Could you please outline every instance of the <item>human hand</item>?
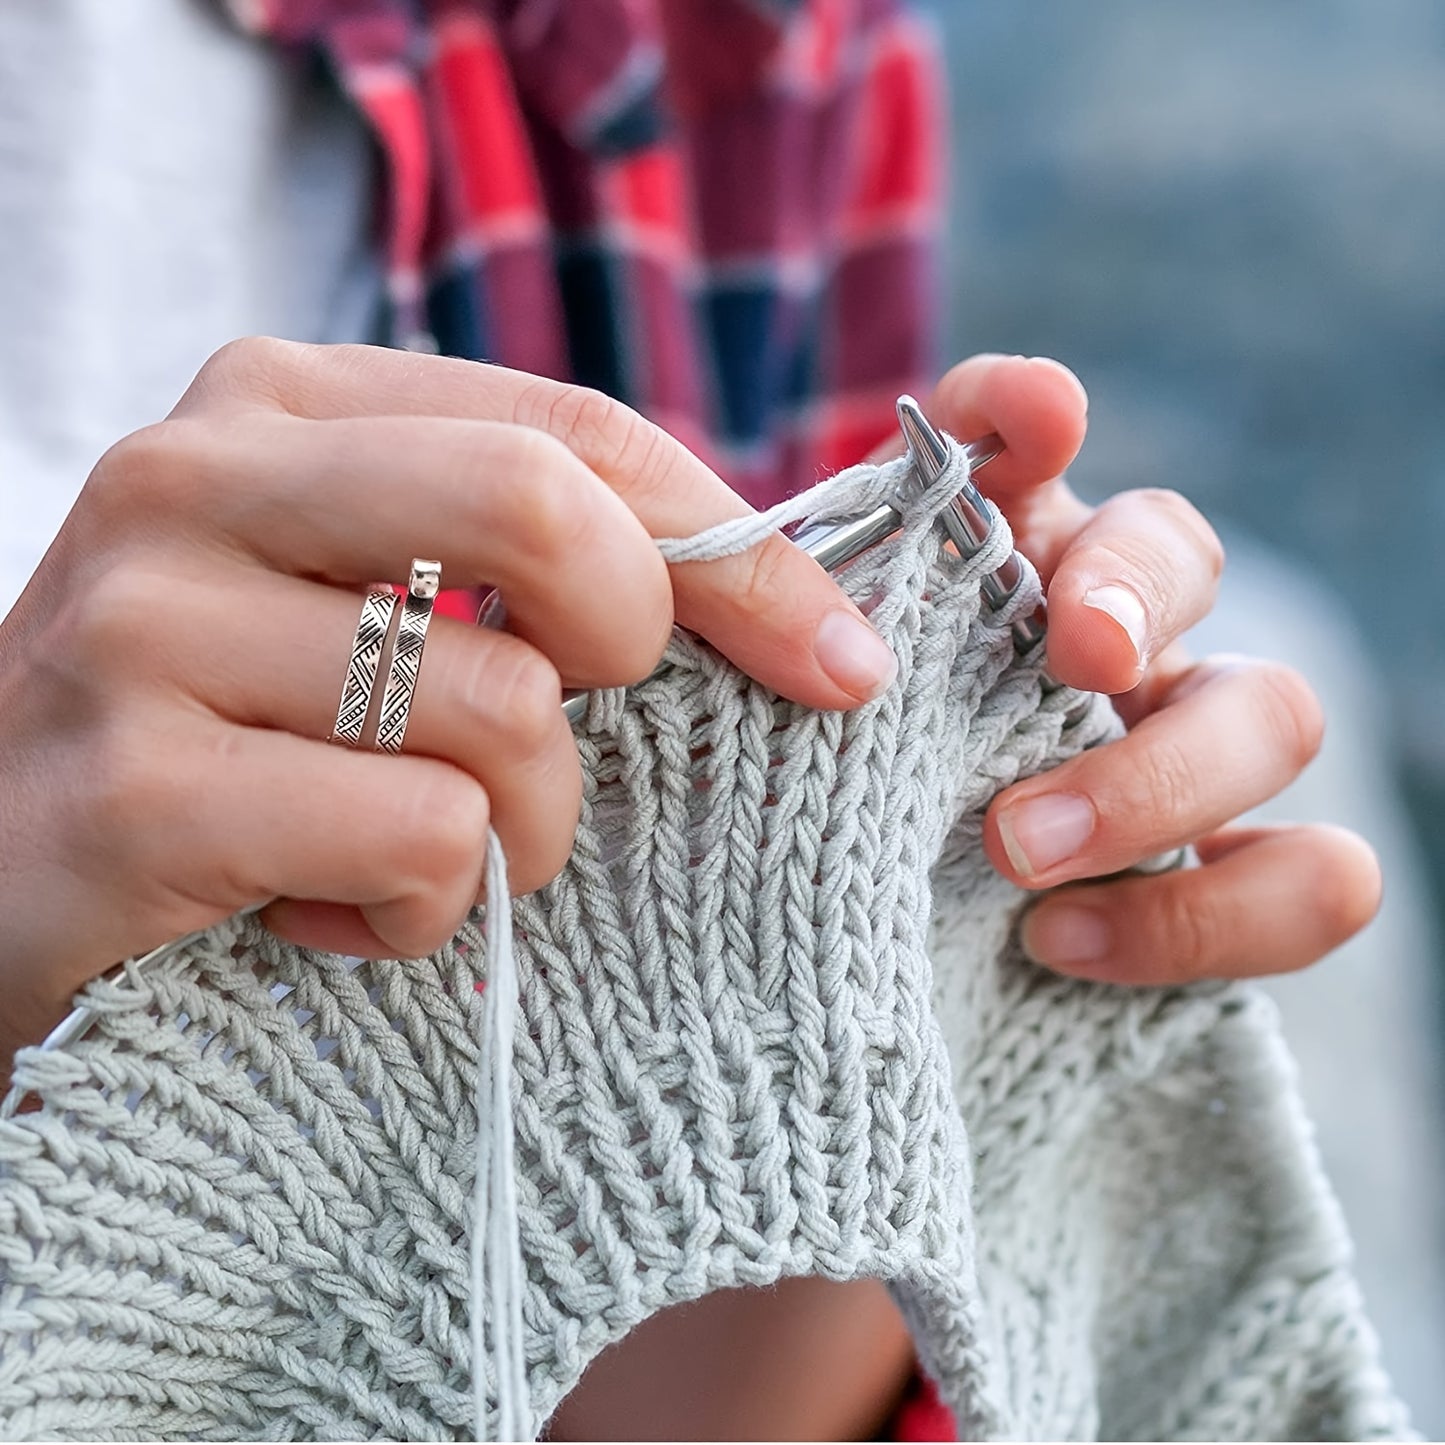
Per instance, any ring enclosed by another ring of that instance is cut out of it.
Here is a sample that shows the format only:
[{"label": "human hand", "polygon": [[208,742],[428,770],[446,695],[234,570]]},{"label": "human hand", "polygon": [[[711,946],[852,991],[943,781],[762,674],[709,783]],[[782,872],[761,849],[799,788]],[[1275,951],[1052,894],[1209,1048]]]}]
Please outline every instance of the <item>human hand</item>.
[{"label": "human hand", "polygon": [[[504,844],[515,889],[534,889],[560,869],[570,851],[582,791],[576,747],[560,707],[562,688],[630,684],[658,662],[676,617],[769,686],[813,707],[848,707],[878,693],[896,672],[892,653],[821,568],[780,536],[737,558],[666,568],[649,537],[686,535],[749,510],[710,470],[660,430],[598,394],[493,367],[358,347],[317,348],[256,339],[227,346],[209,362],[168,419],[117,444],[96,467],[63,530],[0,632],[0,712],[6,719],[0,823],[0,1056],[43,1033],[76,988],[117,960],[270,899],[263,919],[280,935],[308,946],[361,955],[420,956],[449,939],[479,895],[488,823]],[[440,558],[448,587],[499,583],[508,604],[507,634],[434,619],[402,757],[327,746],[360,608],[359,585],[406,578],[412,555]]]},{"label": "human hand", "polygon": [[[987,810],[985,841],[990,858],[1003,874],[1027,889],[1074,885],[1041,898],[1024,917],[1021,942],[1037,961],[1065,973],[1123,983],[1163,983],[1288,971],[1314,962],[1364,926],[1378,908],[1382,882],[1373,852],[1358,836],[1331,826],[1227,827],[1229,820],[1281,792],[1316,754],[1323,734],[1322,711],[1306,681],[1285,665],[1235,656],[1193,661],[1176,639],[1212,607],[1224,554],[1212,529],[1180,494],[1161,490],[1125,491],[1093,509],[1074,495],[1061,475],[1083,444],[1088,402],[1073,373],[1047,359],[979,355],[949,371],[926,409],[934,423],[965,440],[997,431],[1007,449],[977,475],[978,484],[1001,508],[1048,589],[1048,668],[1061,682],[1114,695],[1129,734],[1004,791]],[[1193,841],[1203,866],[1155,876],[1108,877],[1143,860]]]}]

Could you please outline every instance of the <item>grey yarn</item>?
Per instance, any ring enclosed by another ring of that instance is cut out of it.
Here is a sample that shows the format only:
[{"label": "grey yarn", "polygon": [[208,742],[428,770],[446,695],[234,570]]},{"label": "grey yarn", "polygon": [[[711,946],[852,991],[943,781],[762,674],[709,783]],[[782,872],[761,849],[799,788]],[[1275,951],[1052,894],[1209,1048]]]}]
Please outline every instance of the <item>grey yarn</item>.
[{"label": "grey yarn", "polygon": [[[575,852],[559,879],[507,909],[494,848],[488,886],[499,904],[430,959],[363,964],[284,946],[249,919],[230,920],[165,962],[85,991],[99,1023],[82,1042],[19,1055],[15,1078],[39,1106],[0,1125],[0,1428],[9,1438],[469,1438],[474,1362],[494,1433],[535,1432],[599,1351],[658,1309],[722,1288],[805,1274],[886,1279],[965,1438],[1387,1439],[1407,1434],[1349,1275],[1347,1238],[1314,1156],[1270,1005],[1248,987],[1116,990],[1054,977],[1026,963],[1012,937],[1022,896],[989,868],[980,846],[982,811],[997,790],[1114,734],[1112,709],[1040,687],[1041,658],[1016,659],[1007,625],[1038,600],[1033,578],[1000,615],[981,611],[978,582],[1012,546],[1003,523],[967,563],[942,550],[931,520],[957,475],[911,505],[905,532],[844,574],[900,657],[898,683],[874,704],[844,716],[783,703],[683,634],[673,640],[667,673],[628,691],[595,695],[577,733],[586,783]],[[795,507],[798,516],[878,502],[899,482],[897,468],[858,468]],[[776,516],[665,547],[674,558],[740,548]]]},{"label": "grey yarn", "polygon": [[[478,1440],[488,1438],[488,1374],[496,1386],[498,1439],[518,1440],[528,1428],[524,1418],[527,1387],[523,1342],[522,1299],[525,1286],[517,1214],[513,1127],[511,1109],[513,1039],[518,988],[505,857],[496,834],[488,831],[486,893],[494,903],[486,934],[485,998],[482,1007],[482,1052],[478,1074],[471,1244],[470,1334],[473,1417]],[[490,1372],[485,1368],[487,1316],[491,1319],[494,1344]]]}]

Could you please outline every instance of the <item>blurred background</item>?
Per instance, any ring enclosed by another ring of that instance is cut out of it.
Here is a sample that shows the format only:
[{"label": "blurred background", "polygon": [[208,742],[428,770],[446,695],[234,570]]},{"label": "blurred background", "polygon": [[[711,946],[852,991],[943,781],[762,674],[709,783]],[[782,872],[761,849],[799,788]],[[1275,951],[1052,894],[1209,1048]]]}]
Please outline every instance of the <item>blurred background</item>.
[{"label": "blurred background", "polygon": [[[1358,1246],[1360,1277],[1387,1362],[1426,1437],[1445,1438],[1445,3],[1440,0],[931,0],[947,44],[955,98],[950,354],[989,350],[1055,355],[1078,371],[1091,393],[1090,439],[1072,480],[1087,497],[1136,486],[1173,486],[1193,498],[1224,532],[1232,561],[1217,613],[1198,631],[1198,650],[1245,650],[1292,660],[1322,693],[1331,729],[1319,763],[1272,811],[1341,822],[1362,831],[1380,851],[1388,896],[1379,922],[1320,968],[1273,984],[1326,1162]],[[1,2],[0,117],[12,137],[0,225],[17,233],[37,194],[55,208],[29,268],[14,259],[0,276],[7,330],[0,364],[17,405],[9,424],[35,451],[8,451],[0,428],[0,565],[8,560],[18,590],[91,462],[113,440],[173,401],[210,346],[249,329],[317,337],[364,335],[377,271],[367,235],[370,152],[346,107],[314,95],[259,47],[243,51],[212,3]],[[7,533],[19,533],[13,501],[21,497],[35,524],[7,558]],[[67,239],[101,229],[115,240],[94,257]],[[168,128],[173,114],[207,119],[179,134]],[[126,65],[106,65],[107,46],[125,46]],[[93,44],[73,43],[75,27],[95,26]],[[158,225],[156,216],[191,217],[188,226]],[[146,347],[125,320],[143,318]]]},{"label": "blurred background", "polygon": [[1219,611],[1195,638],[1199,649],[1261,652],[1294,661],[1324,694],[1331,731],[1320,761],[1274,812],[1350,823],[1383,855],[1389,897],[1379,923],[1327,964],[1275,987],[1325,1157],[1357,1242],[1360,1277],[1392,1371],[1427,1438],[1445,1435],[1445,1196],[1440,919],[1445,890],[1445,112],[1445,7],[1432,0],[1212,0],[1212,4],[937,0],[954,85],[954,217],[950,265],[952,355],[987,350],[1055,355],[1078,371],[1091,393],[1090,439],[1072,479],[1091,499],[1128,486],[1167,485],[1187,493],[1225,533],[1232,561]]}]

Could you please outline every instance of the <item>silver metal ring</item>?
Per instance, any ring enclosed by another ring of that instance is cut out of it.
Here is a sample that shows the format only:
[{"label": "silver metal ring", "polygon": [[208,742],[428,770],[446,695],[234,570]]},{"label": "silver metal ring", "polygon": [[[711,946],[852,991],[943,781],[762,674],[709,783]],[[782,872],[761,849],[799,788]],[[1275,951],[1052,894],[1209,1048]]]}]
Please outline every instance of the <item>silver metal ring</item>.
[{"label": "silver metal ring", "polygon": [[369,710],[383,649],[395,611],[396,595],[388,586],[374,586],[364,598],[330,741],[352,747],[359,747]]},{"label": "silver metal ring", "polygon": [[434,601],[440,589],[440,562],[413,558],[408,590],[391,655],[374,746],[377,751],[399,754],[403,744]]}]

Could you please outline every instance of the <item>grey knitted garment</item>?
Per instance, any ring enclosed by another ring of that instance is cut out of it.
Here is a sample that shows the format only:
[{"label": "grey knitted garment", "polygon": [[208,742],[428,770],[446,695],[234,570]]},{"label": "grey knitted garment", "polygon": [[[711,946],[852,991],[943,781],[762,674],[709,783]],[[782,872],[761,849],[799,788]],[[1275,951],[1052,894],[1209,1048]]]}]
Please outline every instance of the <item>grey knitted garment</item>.
[{"label": "grey knitted garment", "polygon": [[[1247,987],[1124,991],[1056,978],[1028,964],[1011,939],[1022,896],[989,868],[980,846],[982,809],[999,789],[1108,737],[1117,725],[1106,702],[1040,688],[1040,658],[1016,659],[1008,623],[1038,601],[1033,577],[1001,615],[981,611],[978,583],[1012,548],[1004,525],[967,564],[942,549],[931,520],[959,481],[956,470],[912,507],[905,531],[845,572],[901,660],[896,686],[858,713],[818,714],[781,701],[681,634],[662,677],[594,700],[577,736],[587,785],[575,852],[555,883],[471,925],[434,958],[364,964],[289,948],[244,919],[218,927],[172,960],[86,990],[99,1022],[82,1041],[20,1054],[16,1078],[36,1107],[0,1125],[0,1429],[8,1438],[471,1438],[475,1359],[490,1432],[536,1431],[599,1351],[658,1309],[722,1288],[805,1274],[887,1280],[964,1438],[1331,1439],[1405,1435],[1349,1273],[1347,1240],[1309,1141],[1270,1005]],[[664,548],[674,558],[738,550],[783,516],[850,511],[891,496],[903,473],[896,467],[855,469],[778,514]]]}]

